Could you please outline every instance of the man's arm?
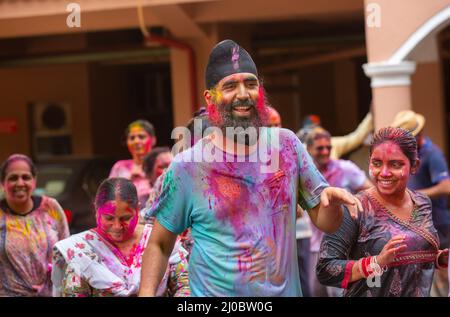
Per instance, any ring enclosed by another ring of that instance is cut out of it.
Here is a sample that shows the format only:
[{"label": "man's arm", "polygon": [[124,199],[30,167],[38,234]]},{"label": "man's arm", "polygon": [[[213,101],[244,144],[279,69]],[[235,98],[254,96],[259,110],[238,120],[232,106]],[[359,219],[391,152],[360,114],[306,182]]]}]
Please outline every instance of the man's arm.
[{"label": "man's arm", "polygon": [[342,205],[346,205],[353,219],[357,218],[358,210],[362,210],[362,206],[360,201],[346,190],[334,187],[326,187],[321,194],[320,202],[317,206],[310,210],[309,214],[312,222],[318,229],[326,233],[334,233],[340,226],[342,221],[343,215]]},{"label": "man's arm", "polygon": [[168,265],[168,260],[172,252],[176,239],[177,235],[164,228],[156,219],[155,223],[148,243],[142,257],[141,281],[140,282],[139,296],[142,297],[156,296],[157,289],[163,277]]},{"label": "man's arm", "polygon": [[438,197],[450,195],[450,179],[446,178],[448,179],[444,179],[437,184],[431,187],[423,189],[417,190],[420,192],[426,195],[431,198],[436,198]]}]

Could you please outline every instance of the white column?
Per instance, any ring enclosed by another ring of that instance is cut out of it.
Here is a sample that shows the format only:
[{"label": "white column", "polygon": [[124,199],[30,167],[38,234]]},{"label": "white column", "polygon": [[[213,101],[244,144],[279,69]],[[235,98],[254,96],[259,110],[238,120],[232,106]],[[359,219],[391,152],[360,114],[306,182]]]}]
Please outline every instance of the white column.
[{"label": "white column", "polygon": [[399,111],[410,109],[412,108],[411,95],[411,75],[415,72],[416,66],[416,62],[404,61],[396,64],[388,63],[370,63],[363,65],[364,72],[371,80],[373,109],[375,124],[375,129],[391,125],[395,116]]}]

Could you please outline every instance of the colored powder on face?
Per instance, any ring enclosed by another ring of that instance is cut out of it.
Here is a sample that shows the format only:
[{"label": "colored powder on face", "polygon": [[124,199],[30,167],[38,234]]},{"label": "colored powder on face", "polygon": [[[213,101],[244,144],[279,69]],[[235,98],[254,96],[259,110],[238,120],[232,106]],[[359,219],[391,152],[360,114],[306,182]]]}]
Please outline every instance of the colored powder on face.
[{"label": "colored powder on face", "polygon": [[133,213],[134,214],[129,223],[126,227],[125,225],[125,232],[123,240],[125,241],[126,240],[132,237],[138,223],[138,213],[136,209]]},{"label": "colored powder on face", "polygon": [[[132,134],[139,134],[143,133],[147,135],[147,137],[144,144],[144,155],[149,153],[151,151],[152,147],[152,138],[143,127],[138,124],[135,124],[130,130],[129,135]],[[137,150],[135,141],[128,141],[127,139],[127,146],[129,151],[132,155],[133,156],[137,154],[136,152]]]},{"label": "colored powder on face", "polygon": [[371,167],[370,169],[369,167],[369,176],[373,181],[375,179],[374,174]]},{"label": "colored powder on face", "polygon": [[[110,241],[116,241],[106,230],[107,226],[102,220],[102,215],[107,215],[116,216],[116,204],[114,201],[110,201],[99,207],[97,213],[97,228],[99,229],[99,233],[106,237]],[[130,220],[128,224],[124,222],[121,222],[122,227],[124,232],[123,236],[121,240],[125,241],[130,238],[133,234],[135,230],[138,223],[138,215],[137,211],[133,211],[133,216]],[[129,210],[131,209],[126,209]]]},{"label": "colored powder on face", "polygon": [[145,142],[144,146],[144,150],[147,155],[151,150],[152,148],[152,139],[150,136]]},{"label": "colored powder on face", "polygon": [[211,94],[212,101],[216,104],[220,104],[222,100],[223,97],[221,92],[214,88],[213,88],[209,90],[210,96]]}]

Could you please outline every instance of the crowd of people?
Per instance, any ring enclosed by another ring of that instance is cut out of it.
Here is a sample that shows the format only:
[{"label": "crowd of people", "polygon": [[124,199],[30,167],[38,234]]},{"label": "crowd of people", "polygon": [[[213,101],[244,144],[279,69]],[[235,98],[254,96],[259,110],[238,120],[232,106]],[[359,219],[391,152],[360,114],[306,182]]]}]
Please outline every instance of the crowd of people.
[{"label": "crowd of people", "polygon": [[[63,209],[54,198],[34,195],[38,171],[30,158],[21,154],[12,154],[0,166],[0,179],[4,197],[0,202],[0,296],[62,296],[66,297],[141,296],[218,296],[222,297],[287,296],[412,296],[448,296],[440,285],[448,285],[448,248],[450,244],[450,216],[447,206],[447,197],[450,193],[450,178],[444,154],[424,135],[425,117],[410,110],[399,112],[391,126],[374,131],[373,117],[370,111],[355,131],[345,136],[332,136],[322,125],[318,116],[308,116],[297,134],[283,127],[280,114],[269,104],[254,61],[246,50],[233,41],[225,39],[211,50],[205,73],[205,108],[200,109],[187,124],[189,146],[175,153],[169,147],[158,147],[154,126],[146,120],[133,121],[125,130],[125,140],[132,159],[118,161],[98,188],[93,204],[97,227],[70,236],[68,224]],[[368,148],[367,167],[341,158],[362,145]],[[261,158],[261,149],[267,149],[268,157]],[[369,146],[363,144],[370,137]]]}]

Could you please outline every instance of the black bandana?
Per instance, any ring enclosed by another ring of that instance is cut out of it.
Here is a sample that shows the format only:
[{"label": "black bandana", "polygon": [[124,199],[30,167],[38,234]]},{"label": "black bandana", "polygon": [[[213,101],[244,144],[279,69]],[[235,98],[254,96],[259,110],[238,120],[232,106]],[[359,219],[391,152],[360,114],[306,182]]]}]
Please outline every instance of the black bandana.
[{"label": "black bandana", "polygon": [[233,41],[231,40],[224,40],[216,45],[211,51],[205,73],[205,78],[206,88],[210,89],[217,85],[218,82],[225,77],[237,73],[251,73],[258,77],[256,66],[251,57],[246,50]]}]

